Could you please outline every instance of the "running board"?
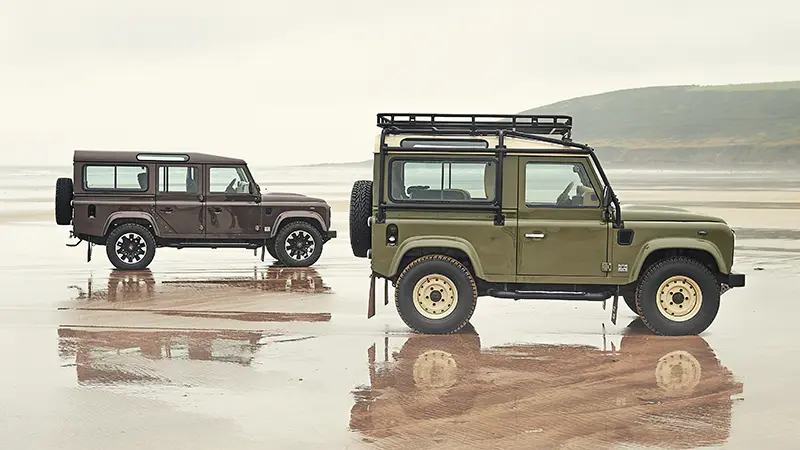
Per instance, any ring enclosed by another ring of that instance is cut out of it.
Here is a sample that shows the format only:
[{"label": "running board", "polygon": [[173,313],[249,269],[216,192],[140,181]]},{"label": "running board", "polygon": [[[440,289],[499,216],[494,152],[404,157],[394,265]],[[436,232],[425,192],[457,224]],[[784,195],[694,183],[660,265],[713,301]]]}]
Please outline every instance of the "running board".
[{"label": "running board", "polygon": [[230,243],[220,242],[216,243],[202,242],[176,242],[167,244],[166,243],[165,247],[175,248],[179,249],[186,248],[202,248],[206,249],[227,248],[239,248],[256,250],[264,244],[242,243]]},{"label": "running board", "polygon": [[505,298],[517,300],[564,300],[587,301],[603,301],[613,296],[613,291],[608,291],[596,293],[580,292],[541,291],[502,291],[490,289],[486,292],[490,296],[498,298]]}]

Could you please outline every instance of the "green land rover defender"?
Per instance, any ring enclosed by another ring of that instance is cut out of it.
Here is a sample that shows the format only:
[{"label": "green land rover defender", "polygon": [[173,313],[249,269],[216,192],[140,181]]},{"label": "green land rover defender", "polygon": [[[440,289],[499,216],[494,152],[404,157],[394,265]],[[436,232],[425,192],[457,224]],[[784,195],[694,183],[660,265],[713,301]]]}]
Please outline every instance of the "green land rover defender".
[{"label": "green land rover defender", "polygon": [[350,239],[354,256],[370,258],[371,274],[368,318],[375,314],[375,278],[383,278],[385,301],[388,305],[388,281],[394,286],[396,309],[408,327],[423,333],[454,333],[468,323],[481,296],[509,299],[604,301],[613,299],[612,320],[615,324],[619,295],[654,333],[666,335],[700,334],[712,323],[718,312],[721,294],[733,287],[744,287],[745,275],[731,272],[734,258],[734,232],[723,219],[674,208],[622,207],[592,147],[571,140],[572,117],[555,115],[378,114],[377,124],[381,130],[374,151],[373,180],[357,180],[352,188],[350,211]]}]

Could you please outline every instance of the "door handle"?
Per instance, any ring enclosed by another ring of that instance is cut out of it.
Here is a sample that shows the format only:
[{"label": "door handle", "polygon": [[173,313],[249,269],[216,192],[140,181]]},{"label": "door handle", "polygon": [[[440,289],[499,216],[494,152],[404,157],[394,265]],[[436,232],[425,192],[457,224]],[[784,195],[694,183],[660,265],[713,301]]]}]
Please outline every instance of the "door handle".
[{"label": "door handle", "polygon": [[213,208],[212,211],[214,214],[220,214],[222,211],[222,209],[217,207],[215,208]]},{"label": "door handle", "polygon": [[544,233],[529,233],[525,234],[525,237],[531,239],[542,239],[546,236],[545,235]]},{"label": "door handle", "polygon": [[165,208],[160,209],[161,212],[169,214],[173,212],[174,211],[173,208],[169,207]]}]

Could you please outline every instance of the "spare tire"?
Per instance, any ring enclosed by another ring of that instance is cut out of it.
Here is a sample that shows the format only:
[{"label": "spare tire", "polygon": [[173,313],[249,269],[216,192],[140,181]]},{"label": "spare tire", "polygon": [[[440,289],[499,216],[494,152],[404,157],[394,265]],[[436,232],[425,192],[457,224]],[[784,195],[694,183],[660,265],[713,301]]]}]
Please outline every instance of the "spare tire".
[{"label": "spare tire", "polygon": [[371,248],[371,231],[367,222],[372,213],[372,195],[373,185],[372,181],[366,180],[359,180],[354,183],[351,193],[349,217],[349,230],[351,246],[353,253],[356,257],[367,257],[367,251]]},{"label": "spare tire", "polygon": [[72,222],[73,214],[73,208],[72,203],[74,191],[73,181],[69,178],[60,178],[56,181],[55,204],[55,213],[56,223],[59,225],[68,225]]}]

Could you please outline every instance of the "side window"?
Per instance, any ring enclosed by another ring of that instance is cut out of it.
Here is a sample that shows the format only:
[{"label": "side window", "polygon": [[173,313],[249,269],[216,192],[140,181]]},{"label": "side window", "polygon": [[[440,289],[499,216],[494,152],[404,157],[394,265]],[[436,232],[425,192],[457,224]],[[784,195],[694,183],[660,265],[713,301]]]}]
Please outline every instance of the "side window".
[{"label": "side window", "polygon": [[492,161],[457,160],[433,161],[394,160],[391,164],[391,181],[390,198],[394,201],[425,201],[429,202],[458,201],[487,202],[495,199],[495,188],[496,164]]},{"label": "side window", "polygon": [[209,192],[220,194],[245,194],[250,192],[250,182],[243,167],[211,167],[209,170]]},{"label": "side window", "polygon": [[149,183],[148,170],[146,166],[135,166],[121,165],[117,166],[101,165],[87,165],[84,169],[84,188],[88,190],[108,190],[147,191],[149,188]]},{"label": "side window", "polygon": [[527,162],[525,169],[525,202],[528,207],[590,207],[595,208],[600,206],[600,200],[591,183],[584,166],[580,163],[549,163]]},{"label": "side window", "polygon": [[158,191],[162,193],[190,193],[194,194],[198,193],[198,169],[194,166],[159,166],[159,174]]}]

